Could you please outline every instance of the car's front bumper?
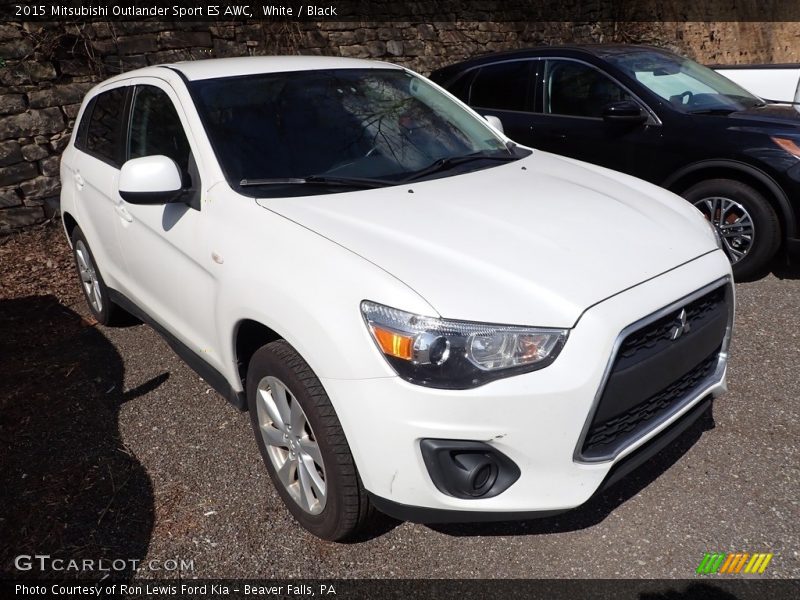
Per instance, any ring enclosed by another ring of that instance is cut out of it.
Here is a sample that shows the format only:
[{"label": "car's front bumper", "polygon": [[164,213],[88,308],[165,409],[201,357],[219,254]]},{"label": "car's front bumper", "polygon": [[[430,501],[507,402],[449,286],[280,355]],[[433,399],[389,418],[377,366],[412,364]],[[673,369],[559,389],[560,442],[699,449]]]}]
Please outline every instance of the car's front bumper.
[{"label": "car's front bumper", "polygon": [[[569,508],[553,510],[533,510],[506,512],[443,510],[439,509],[405,505],[370,493],[371,502],[382,512],[400,520],[422,523],[478,522],[516,520],[548,517],[568,512]],[[671,445],[682,436],[710,410],[713,398],[709,395],[693,405],[691,409],[671,423],[669,427],[630,454],[615,462],[600,486],[595,491],[595,495],[600,494],[620,481],[633,471],[648,462]]]},{"label": "car's front bumper", "polygon": [[[714,376],[681,401],[679,408],[616,454],[614,459],[588,463],[577,458],[577,450],[621,332],[628,326],[678,300],[730,275],[730,265],[721,252],[710,253],[589,308],[581,317],[557,360],[546,369],[497,381],[471,390],[452,391],[415,386],[396,377],[361,380],[323,380],[346,434],[365,487],[385,510],[398,514],[397,507],[432,509],[418,512],[420,520],[463,520],[470,510],[510,518],[536,511],[546,514],[572,508],[585,502],[601,487],[616,464],[692,412],[698,404],[725,391],[726,352],[722,356]],[[512,460],[520,468],[519,478],[506,490],[493,497],[473,499],[457,498],[440,491],[432,480],[419,447],[422,439],[469,440],[485,442]],[[454,511],[450,519],[446,515],[432,518],[441,511]]]}]

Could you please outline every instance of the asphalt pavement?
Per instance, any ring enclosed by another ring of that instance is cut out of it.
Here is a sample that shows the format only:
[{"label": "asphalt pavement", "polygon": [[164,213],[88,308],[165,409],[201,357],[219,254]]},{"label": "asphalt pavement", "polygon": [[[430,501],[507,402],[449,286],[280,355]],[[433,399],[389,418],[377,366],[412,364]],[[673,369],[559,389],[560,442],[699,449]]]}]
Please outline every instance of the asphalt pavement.
[{"label": "asphalt pavement", "polygon": [[[110,490],[97,507],[98,526],[113,522],[117,536],[135,538],[141,562],[191,559],[194,569],[180,576],[207,578],[375,578],[692,578],[705,552],[771,552],[775,555],[763,577],[800,577],[800,332],[800,268],[737,286],[737,316],[729,370],[729,392],[714,404],[713,417],[703,420],[664,453],[618,485],[579,509],[550,519],[487,524],[419,525],[380,518],[365,538],[344,545],[320,541],[301,529],[283,506],[261,462],[247,415],[237,411],[185,366],[154,331],[141,323],[116,329],[81,323],[92,331],[95,354],[80,359],[79,371],[92,361],[104,366],[111,355],[118,364],[112,375],[106,366],[84,376],[83,396],[114,406],[96,418],[117,420],[94,436],[110,435],[115,442],[105,451],[125,457],[125,470],[137,476],[116,476],[109,466]],[[61,312],[88,316],[82,299]],[[178,576],[176,572],[142,570],[138,577]],[[82,332],[69,343],[80,345]],[[52,535],[40,543],[45,551]],[[99,471],[109,462],[101,456]],[[139,516],[130,523],[125,514]]]},{"label": "asphalt pavement", "polygon": [[322,543],[296,525],[273,489],[257,451],[247,415],[238,412],[207,387],[147,326],[102,330],[124,360],[124,385],[127,391],[169,373],[162,385],[123,404],[119,414],[119,431],[126,447],[137,457],[153,482],[156,515],[147,557],[193,557],[197,577],[443,577],[448,578],[691,577],[705,552],[773,552],[775,556],[765,574],[774,577],[800,577],[800,311],[800,278],[782,279],[771,275],[761,281],[737,285],[737,316],[729,370],[729,393],[714,404],[713,423],[702,422],[673,449],[588,506],[552,519],[494,524],[433,526],[378,520],[370,539],[350,544]]}]

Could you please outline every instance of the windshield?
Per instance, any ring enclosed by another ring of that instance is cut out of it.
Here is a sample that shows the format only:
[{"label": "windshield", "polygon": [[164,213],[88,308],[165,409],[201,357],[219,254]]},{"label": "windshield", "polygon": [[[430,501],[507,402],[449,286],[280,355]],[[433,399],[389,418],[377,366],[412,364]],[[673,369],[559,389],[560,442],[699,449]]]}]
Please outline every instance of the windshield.
[{"label": "windshield", "polygon": [[428,175],[440,170],[446,174],[456,164],[470,164],[466,168],[482,168],[499,164],[498,158],[519,158],[482,120],[476,118],[422,79],[401,69],[338,69],[263,74],[241,77],[203,80],[191,83],[190,88],[218,159],[230,184],[243,193],[264,196],[312,194],[346,191],[348,187],[373,187],[409,181],[417,173]]},{"label": "windshield", "polygon": [[742,110],[763,104],[762,100],[751,94],[727,78],[693,61],[670,53],[651,50],[636,50],[624,53],[609,55],[605,58],[635,78],[653,92],[670,103],[673,107],[686,113],[731,112]]}]

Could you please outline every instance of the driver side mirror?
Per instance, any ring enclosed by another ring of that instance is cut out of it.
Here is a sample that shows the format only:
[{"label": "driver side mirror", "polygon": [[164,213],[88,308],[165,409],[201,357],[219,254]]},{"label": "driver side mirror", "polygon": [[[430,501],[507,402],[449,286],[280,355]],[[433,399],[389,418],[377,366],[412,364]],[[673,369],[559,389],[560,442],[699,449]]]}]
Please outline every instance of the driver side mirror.
[{"label": "driver side mirror", "polygon": [[504,134],[504,128],[502,122],[498,117],[491,115],[484,115],[484,119],[494,128],[500,132]]},{"label": "driver side mirror", "polygon": [[127,202],[132,204],[151,205],[166,204],[178,200],[183,190],[182,179],[179,168],[175,161],[163,155],[154,155],[129,160],[122,167],[119,180],[119,195]]},{"label": "driver side mirror", "polygon": [[637,103],[630,101],[622,101],[610,104],[604,108],[602,117],[606,123],[621,124],[639,124],[643,123],[647,120],[647,116]]}]

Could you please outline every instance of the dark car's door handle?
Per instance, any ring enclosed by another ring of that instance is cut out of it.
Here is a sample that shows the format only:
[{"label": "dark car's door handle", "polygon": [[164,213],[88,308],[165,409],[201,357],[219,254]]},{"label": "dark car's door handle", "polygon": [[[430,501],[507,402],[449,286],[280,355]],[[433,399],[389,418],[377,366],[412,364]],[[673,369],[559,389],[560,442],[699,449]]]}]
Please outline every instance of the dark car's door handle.
[{"label": "dark car's door handle", "polygon": [[549,139],[563,140],[567,139],[567,133],[562,131],[544,130],[538,130],[532,126],[528,129],[530,129],[531,134],[541,137],[551,138]]}]

